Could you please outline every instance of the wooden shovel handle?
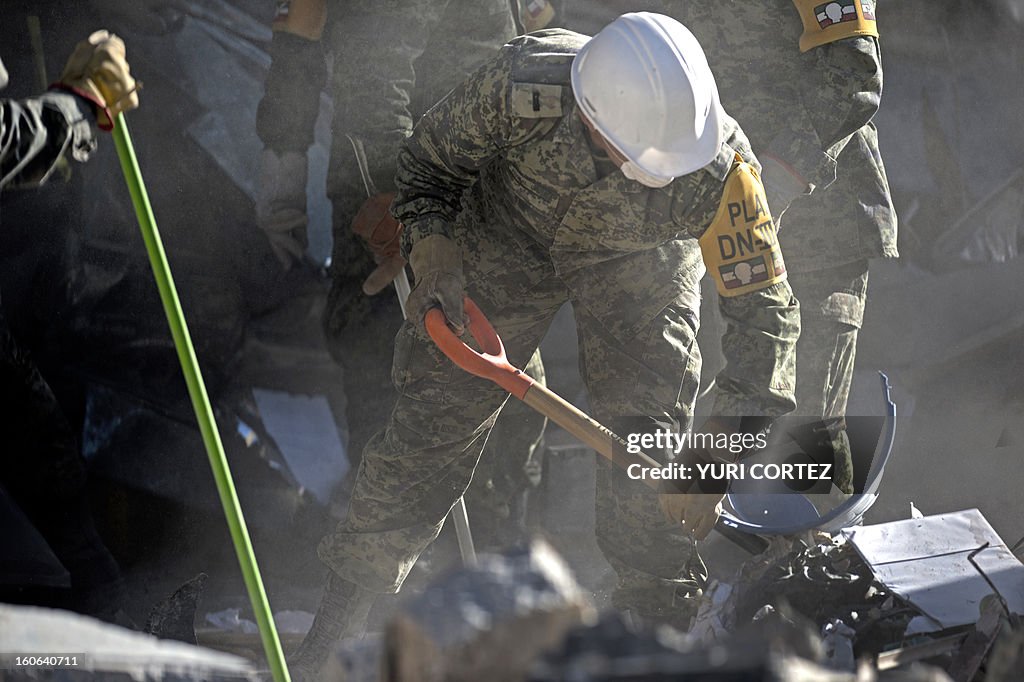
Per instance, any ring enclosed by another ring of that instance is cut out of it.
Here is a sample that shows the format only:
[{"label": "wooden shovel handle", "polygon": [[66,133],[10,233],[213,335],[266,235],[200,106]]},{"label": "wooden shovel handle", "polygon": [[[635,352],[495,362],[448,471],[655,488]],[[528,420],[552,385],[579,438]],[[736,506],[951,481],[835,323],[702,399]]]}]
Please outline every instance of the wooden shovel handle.
[{"label": "wooden shovel handle", "polygon": [[[508,362],[502,342],[493,327],[476,304],[467,297],[463,303],[469,322],[469,331],[480,347],[481,353],[469,347],[449,329],[441,309],[433,308],[425,315],[425,325],[428,333],[442,351],[459,367],[472,374],[492,381],[563,428],[582,442],[623,469],[635,464],[648,468],[657,468],[661,466],[657,461],[642,452],[630,453],[624,440],[580,410],[531,378]],[[658,481],[644,476],[643,481],[654,490],[662,490],[664,486]]]}]

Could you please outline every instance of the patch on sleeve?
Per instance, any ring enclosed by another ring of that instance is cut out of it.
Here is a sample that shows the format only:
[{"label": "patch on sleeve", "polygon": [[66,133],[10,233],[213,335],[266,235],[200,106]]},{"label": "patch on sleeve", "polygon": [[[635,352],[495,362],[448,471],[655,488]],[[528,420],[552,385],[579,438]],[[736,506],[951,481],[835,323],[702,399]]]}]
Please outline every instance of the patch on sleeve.
[{"label": "patch on sleeve", "polygon": [[532,32],[543,29],[551,23],[555,13],[554,9],[550,3],[546,0],[523,0],[519,2],[520,8],[520,19],[526,32]]},{"label": "patch on sleeve", "polygon": [[800,51],[804,52],[819,46],[847,38],[859,36],[878,36],[875,14],[875,0],[836,0],[827,2],[820,0],[793,0],[799,12],[804,28],[799,45]]},{"label": "patch on sleeve", "polygon": [[555,84],[529,83],[514,82],[511,87],[510,98],[510,109],[512,114],[521,118],[542,118],[559,117],[563,114],[562,101],[563,86]]},{"label": "patch on sleeve", "polygon": [[722,199],[711,225],[698,241],[708,271],[715,281],[718,292],[722,297],[734,297],[784,281],[787,275],[775,228],[761,181],[753,167],[736,157],[737,161],[726,180]]}]

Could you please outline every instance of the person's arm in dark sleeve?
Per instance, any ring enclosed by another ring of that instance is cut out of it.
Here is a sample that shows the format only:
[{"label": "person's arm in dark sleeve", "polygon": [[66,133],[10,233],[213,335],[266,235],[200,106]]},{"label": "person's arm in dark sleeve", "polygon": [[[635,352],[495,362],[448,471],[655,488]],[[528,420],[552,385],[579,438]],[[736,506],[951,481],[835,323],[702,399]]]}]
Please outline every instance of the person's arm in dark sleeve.
[{"label": "person's arm in dark sleeve", "polygon": [[321,93],[326,85],[327,71],[323,45],[320,40],[312,40],[279,30],[274,32],[271,48],[271,64],[265,83],[265,91],[257,109],[256,125],[257,133],[265,148],[280,152],[298,152],[304,154],[313,143]]},{"label": "person's arm in dark sleeve", "polygon": [[336,118],[346,123],[344,132],[362,141],[370,174],[379,193],[395,191],[396,160],[399,149],[412,132],[415,123],[412,103],[415,92],[431,80],[428,74],[417,73],[417,63],[431,40],[447,40],[442,19],[446,4],[435,0],[416,0],[397,4],[374,3],[348,11],[335,32],[336,64],[357,63],[372,55],[372,63],[360,68],[348,68],[334,75]]},{"label": "person's arm in dark sleeve", "polygon": [[85,162],[96,147],[96,124],[92,104],[74,94],[54,91],[33,98],[18,100],[0,100],[0,188],[35,187],[45,182],[61,157],[68,152],[75,161]]},{"label": "person's arm in dark sleeve", "polygon": [[835,180],[837,158],[854,133],[869,122],[878,109],[882,90],[882,69],[877,37],[863,36],[844,39],[816,47],[803,54],[797,54],[794,45],[794,58],[801,61],[797,105],[782,119],[786,122],[764,150],[757,150],[762,162],[772,156],[797,174],[812,188],[823,188]]},{"label": "person's arm in dark sleeve", "polygon": [[735,163],[723,184],[697,198],[696,220],[690,223],[687,232],[697,238],[705,264],[719,294],[719,308],[726,325],[720,342],[726,363],[716,378],[713,414],[718,417],[779,416],[795,409],[795,352],[800,330],[799,305],[789,285],[775,226],[756,167],[748,163]]}]

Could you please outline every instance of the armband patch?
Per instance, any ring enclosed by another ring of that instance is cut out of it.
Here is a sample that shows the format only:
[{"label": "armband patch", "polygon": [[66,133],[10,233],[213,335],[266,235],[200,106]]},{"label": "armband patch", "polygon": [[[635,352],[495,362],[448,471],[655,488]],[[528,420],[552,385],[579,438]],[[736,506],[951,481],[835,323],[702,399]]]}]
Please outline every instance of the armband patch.
[{"label": "armband patch", "polygon": [[531,83],[514,82],[511,88],[509,105],[512,114],[521,118],[548,118],[561,116],[563,112],[562,103],[563,86],[555,84]]},{"label": "armband patch", "polygon": [[786,280],[786,270],[764,189],[758,175],[752,166],[740,160],[737,155],[737,161],[725,182],[722,199],[711,225],[698,240],[706,267],[714,280],[719,294],[724,297],[734,297],[764,288]]},{"label": "armband patch", "polygon": [[804,29],[799,42],[800,51],[805,52],[816,47],[843,39],[859,36],[871,36],[878,37],[875,15],[875,0],[836,0],[832,1],[814,0],[793,0],[799,12]]},{"label": "armband patch", "polygon": [[520,19],[526,32],[528,33],[543,29],[548,26],[553,18],[555,13],[554,9],[547,0],[526,0],[520,2]]}]

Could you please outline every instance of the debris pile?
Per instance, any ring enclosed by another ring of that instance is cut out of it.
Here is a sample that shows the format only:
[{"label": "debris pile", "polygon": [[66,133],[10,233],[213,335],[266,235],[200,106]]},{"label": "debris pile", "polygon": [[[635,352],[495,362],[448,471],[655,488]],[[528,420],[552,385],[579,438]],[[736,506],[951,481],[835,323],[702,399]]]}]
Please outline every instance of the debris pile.
[{"label": "debris pile", "polygon": [[554,682],[562,680],[656,682],[671,680],[797,682],[1007,682],[1020,679],[1024,668],[1024,633],[1017,614],[1024,612],[1024,569],[976,509],[967,511],[844,530],[834,536],[820,533],[773,540],[767,550],[744,563],[731,581],[713,583],[704,595],[690,633],[636,620],[615,610],[596,616],[561,559],[543,541],[505,555],[482,556],[479,565],[449,574],[400,608],[381,636],[344,644],[335,655],[328,679],[366,682],[381,679],[397,682],[468,680]]},{"label": "debris pile", "polygon": [[[564,562],[548,544],[539,541],[526,548],[499,555],[482,555],[476,567],[460,570],[443,577],[402,607],[387,627],[383,638],[382,671],[383,679],[422,682],[450,680],[488,680],[492,682],[523,680],[530,666],[540,653],[556,646],[573,626],[593,620],[593,609]],[[328,678],[337,680],[342,670],[352,670],[358,666],[344,658],[335,657],[336,669]]]},{"label": "debris pile", "polygon": [[1024,613],[1024,569],[977,509],[848,529],[834,536],[822,535],[797,539],[777,538],[766,551],[745,563],[731,581],[714,583],[704,596],[691,635],[708,645],[727,640],[771,610],[803,619],[821,636],[827,667],[853,672],[859,661],[870,661],[877,671],[900,670],[917,661],[926,661],[943,669],[956,681],[1020,679],[1020,666],[1008,677],[1000,670],[1010,670],[1023,659],[1016,648],[1021,638],[1019,615]]},{"label": "debris pile", "polygon": [[719,583],[711,586],[700,608],[693,630],[703,641],[715,641],[754,621],[766,607],[798,614],[822,630],[831,642],[836,642],[852,629],[858,645],[854,653],[877,652],[887,643],[899,638],[917,611],[873,579],[870,569],[858,556],[852,545],[841,536],[820,535],[815,538],[816,544],[806,545],[803,540],[789,541],[780,538],[764,552],[743,565],[729,584]]}]

